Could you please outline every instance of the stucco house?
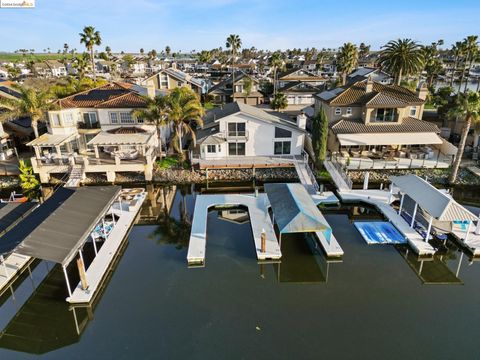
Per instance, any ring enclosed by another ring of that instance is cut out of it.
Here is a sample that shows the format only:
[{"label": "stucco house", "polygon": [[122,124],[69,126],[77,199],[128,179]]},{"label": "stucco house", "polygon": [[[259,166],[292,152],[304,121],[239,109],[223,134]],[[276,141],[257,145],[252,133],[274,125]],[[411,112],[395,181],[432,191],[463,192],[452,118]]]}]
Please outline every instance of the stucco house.
[{"label": "stucco house", "polygon": [[[220,104],[230,103],[234,101],[242,102],[249,105],[259,105],[264,103],[264,96],[260,91],[260,84],[258,79],[249,75],[242,71],[236,71],[233,77],[230,75],[225,79],[220,82],[209,89],[208,94],[211,98],[213,103]],[[251,87],[249,89],[247,85]]]},{"label": "stucco house", "polygon": [[241,102],[234,102],[212,110],[205,115],[203,127],[196,131],[196,146],[192,151],[193,162],[202,166],[203,161],[214,160],[217,165],[228,164],[230,160],[240,159],[254,163],[257,157],[289,156],[302,155],[304,144],[306,120],[305,115],[299,115],[296,121],[283,114],[258,108]]},{"label": "stucco house", "polygon": [[48,78],[53,77],[62,77],[67,75],[67,70],[65,65],[60,62],[56,60],[45,60],[42,62],[38,62],[33,65],[33,71],[36,76]]},{"label": "stucco house", "polygon": [[161,93],[167,93],[173,89],[179,87],[187,87],[194,91],[200,98],[205,91],[205,84],[201,79],[197,79],[186,73],[179,70],[175,67],[160,70],[159,72],[146,78],[143,83],[147,88],[149,96],[155,96],[158,90]]},{"label": "stucco house", "polygon": [[381,168],[419,165],[423,167],[448,167],[451,163],[456,152],[456,148],[446,140],[439,136],[440,130],[435,124],[422,120],[426,95],[428,90],[423,86],[415,93],[405,88],[395,85],[386,85],[373,81],[369,78],[343,87],[321,92],[315,96],[315,115],[323,108],[329,121],[328,151],[337,155],[339,160],[353,168],[361,168],[361,163],[368,164],[375,164]]},{"label": "stucco house", "polygon": [[[35,155],[32,159],[33,170],[39,174],[42,182],[48,182],[52,174],[59,173],[69,173],[74,168],[84,176],[88,173],[101,173],[106,174],[107,180],[113,182],[117,172],[128,172],[143,173],[146,180],[152,180],[153,165],[157,156],[158,139],[156,126],[152,124],[145,124],[142,118],[135,118],[132,114],[133,110],[143,108],[146,104],[145,99],[132,89],[129,84],[117,83],[113,82],[96,88],[75,94],[59,100],[54,103],[55,109],[48,112],[48,132],[33,140],[28,145],[33,147]],[[165,139],[168,135],[168,131],[161,131]]]}]

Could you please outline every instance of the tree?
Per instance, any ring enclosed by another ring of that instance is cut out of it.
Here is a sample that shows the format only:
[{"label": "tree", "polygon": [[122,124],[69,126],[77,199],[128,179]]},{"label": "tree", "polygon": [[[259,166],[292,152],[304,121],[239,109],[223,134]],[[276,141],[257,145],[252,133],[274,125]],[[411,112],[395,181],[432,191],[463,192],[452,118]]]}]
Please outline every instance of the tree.
[{"label": "tree", "polygon": [[359,46],[359,57],[360,59],[364,59],[369,56],[370,50],[371,45],[366,45],[366,44],[362,42]]},{"label": "tree", "polygon": [[142,118],[146,123],[153,124],[157,127],[158,144],[159,154],[160,160],[162,157],[162,126],[166,125],[167,123],[168,101],[168,97],[159,95],[152,99],[152,98],[147,97],[144,98],[147,104],[145,109],[140,109],[133,111],[133,116],[138,118]]},{"label": "tree", "polygon": [[111,46],[106,46],[105,49],[105,53],[108,55],[109,61],[112,56],[112,51],[110,47]]},{"label": "tree", "polygon": [[64,54],[68,54],[69,45],[66,43],[64,43],[63,48],[63,52]]},{"label": "tree", "polygon": [[73,66],[77,71],[79,78],[79,79],[83,79],[86,71],[89,65],[90,60],[90,56],[88,53],[84,53],[80,56],[75,57],[73,64]]},{"label": "tree", "polygon": [[247,97],[251,94],[253,83],[252,79],[248,76],[245,76],[243,79],[243,89],[244,93]]},{"label": "tree", "polygon": [[358,63],[358,51],[355,45],[351,43],[345,43],[340,49],[339,53],[337,57],[337,68],[342,74],[342,84],[345,85],[346,81],[347,74],[351,72],[357,67]]},{"label": "tree", "polygon": [[450,111],[450,116],[460,116],[464,118],[464,124],[462,130],[460,142],[458,146],[457,154],[456,154],[449,180],[451,184],[455,183],[465,147],[467,137],[472,124],[477,125],[480,121],[480,93],[477,92],[468,91],[464,93],[458,93],[456,99],[454,107]]},{"label": "tree", "polygon": [[465,48],[463,42],[459,41],[457,41],[452,47],[451,52],[454,57],[454,65],[452,70],[452,74],[450,78],[450,87],[453,87],[454,77],[455,79],[455,74],[458,69],[458,65],[461,58],[463,57]]},{"label": "tree", "polygon": [[11,86],[20,94],[18,98],[11,99],[11,98],[0,97],[0,108],[6,109],[0,114],[0,120],[3,121],[21,117],[31,117],[31,123],[36,139],[39,135],[38,130],[38,121],[44,118],[46,112],[49,108],[50,95],[46,91],[38,90],[31,88],[27,88],[16,84]]},{"label": "tree", "polygon": [[236,55],[238,51],[241,47],[242,46],[242,42],[239,36],[235,34],[231,34],[227,37],[226,42],[226,47],[231,50],[232,60],[232,101],[234,101],[235,89],[235,69],[234,67],[236,59]]},{"label": "tree", "polygon": [[282,110],[288,107],[288,102],[287,98],[285,94],[278,92],[280,93],[275,93],[273,98],[271,102],[271,105],[272,109],[277,110]]},{"label": "tree", "polygon": [[101,37],[100,32],[95,30],[94,26],[85,26],[82,33],[79,33],[80,37],[80,43],[83,43],[87,49],[90,53],[90,55],[92,66],[92,71],[94,80],[96,80],[96,76],[94,58],[94,46],[101,46]]},{"label": "tree", "polygon": [[325,160],[326,156],[327,149],[328,129],[328,119],[324,110],[321,106],[319,113],[314,117],[312,127],[312,144],[315,157],[315,162],[317,169],[321,167],[322,162]]},{"label": "tree", "polygon": [[143,57],[144,53],[144,49],[142,48],[140,48],[140,53]]},{"label": "tree", "polygon": [[270,66],[273,67],[274,72],[273,81],[273,93],[276,94],[277,90],[277,75],[278,69],[282,68],[284,64],[281,55],[279,51],[275,51],[270,58]]},{"label": "tree", "polygon": [[203,126],[202,116],[204,115],[204,110],[197,95],[190,89],[186,87],[177,87],[172,90],[168,96],[168,109],[167,113],[168,117],[168,121],[172,121],[175,131],[173,145],[183,159],[183,147],[182,140],[185,135],[190,134],[195,146],[196,140],[194,128],[196,126]]},{"label": "tree", "polygon": [[[461,87],[463,79],[467,70],[471,69],[472,65],[476,58],[479,52],[478,40],[478,36],[472,35],[464,39],[464,47],[466,56],[465,57],[464,67],[463,69],[459,87],[459,92]],[[468,85],[468,77],[465,82],[464,92],[466,92]]]},{"label": "tree", "polygon": [[19,163],[19,173],[20,171],[19,177],[22,190],[26,196],[30,199],[37,198],[40,188],[40,183],[34,174],[32,166],[24,160],[20,158]]},{"label": "tree", "polygon": [[440,59],[438,46],[443,45],[443,40],[438,40],[440,41],[434,42],[428,46],[423,47],[424,67],[425,72],[426,70],[427,76],[427,83],[428,87],[431,87],[434,81],[438,75],[443,69],[442,62]]},{"label": "tree", "polygon": [[6,65],[5,67],[8,73],[9,77],[13,79],[17,79],[21,74],[21,69],[15,66]]},{"label": "tree", "polygon": [[170,46],[167,45],[165,48],[165,52],[168,58],[169,55],[170,57],[171,50]]},{"label": "tree", "polygon": [[130,71],[131,68],[135,62],[135,60],[133,56],[129,54],[126,54],[122,59],[123,61],[127,66],[128,71]]},{"label": "tree", "polygon": [[403,76],[413,75],[417,73],[422,69],[424,61],[423,52],[421,46],[411,39],[400,39],[396,40],[392,40],[382,47],[383,49],[380,53],[378,63],[395,77],[396,84],[400,86]]},{"label": "tree", "polygon": [[322,49],[322,50],[317,53],[316,64],[316,68],[318,71],[322,71],[323,67],[323,63],[328,54],[329,53]]}]

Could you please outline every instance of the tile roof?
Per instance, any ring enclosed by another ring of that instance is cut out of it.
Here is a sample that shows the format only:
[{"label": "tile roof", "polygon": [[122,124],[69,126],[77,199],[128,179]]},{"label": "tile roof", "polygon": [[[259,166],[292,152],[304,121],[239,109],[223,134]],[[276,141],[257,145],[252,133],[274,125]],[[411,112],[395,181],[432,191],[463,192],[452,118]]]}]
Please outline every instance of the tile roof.
[{"label": "tile roof", "polygon": [[378,93],[365,104],[368,107],[385,107],[385,106],[398,108],[399,107],[404,107],[408,106],[408,103],[401,100],[395,97],[383,92],[379,92],[381,93]]},{"label": "tile roof", "polygon": [[380,93],[387,95],[389,99],[393,98],[408,105],[413,104],[423,104],[424,102],[414,93],[403,87],[395,85],[385,85],[377,82],[373,82],[373,88],[371,92],[366,93],[366,84],[369,79],[366,79],[361,81],[354,83],[347,87],[337,95],[326,99],[321,95],[324,93],[317,94],[318,98],[325,100],[332,105],[340,105],[344,106],[351,105],[365,105],[377,95]]},{"label": "tile roof", "polygon": [[56,101],[55,104],[62,108],[134,108],[143,107],[146,105],[146,101],[137,93],[131,90],[130,87],[123,84],[114,82],[92,89],[78,93]]},{"label": "tile roof", "polygon": [[366,124],[361,120],[349,119],[343,118],[330,124],[331,131],[336,134],[374,133],[381,133],[422,132],[432,132],[439,133],[440,131],[437,125],[418,119],[410,117],[406,117],[400,123],[372,123]]}]

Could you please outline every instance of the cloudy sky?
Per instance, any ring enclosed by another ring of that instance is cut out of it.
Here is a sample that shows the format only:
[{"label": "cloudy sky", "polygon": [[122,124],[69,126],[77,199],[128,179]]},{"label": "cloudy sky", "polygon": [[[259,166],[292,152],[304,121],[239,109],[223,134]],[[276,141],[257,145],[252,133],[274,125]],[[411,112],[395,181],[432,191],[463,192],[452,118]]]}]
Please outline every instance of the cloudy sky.
[{"label": "cloudy sky", "polygon": [[64,43],[81,50],[78,34],[85,25],[92,25],[101,32],[103,41],[101,49],[108,44],[114,52],[125,51],[138,52],[140,48],[162,50],[167,44],[175,51],[184,51],[208,49],[225,45],[225,38],[231,33],[239,34],[245,47],[276,50],[297,47],[334,48],[348,41],[356,43],[364,42],[376,49],[390,40],[398,38],[411,38],[425,44],[443,38],[448,45],[469,35],[480,33],[480,1],[460,0],[453,1],[441,0],[364,1],[304,0],[182,0],[36,0],[36,9],[0,9],[0,51],[13,51],[20,48],[34,49],[40,51],[49,47],[54,51],[62,48]]}]

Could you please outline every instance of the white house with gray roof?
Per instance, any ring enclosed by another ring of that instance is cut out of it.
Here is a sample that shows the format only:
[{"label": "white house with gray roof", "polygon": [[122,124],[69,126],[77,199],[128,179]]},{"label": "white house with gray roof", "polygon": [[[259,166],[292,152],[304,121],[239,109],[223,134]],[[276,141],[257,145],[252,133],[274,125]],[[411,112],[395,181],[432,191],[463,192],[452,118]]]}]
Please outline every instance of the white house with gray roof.
[{"label": "white house with gray roof", "polygon": [[234,102],[208,112],[204,119],[204,126],[196,131],[196,146],[193,151],[193,160],[216,160],[220,164],[229,163],[224,160],[242,158],[267,157],[301,155],[304,145],[306,118],[303,114],[298,116],[296,121],[283,114],[262,109],[239,102]]}]

